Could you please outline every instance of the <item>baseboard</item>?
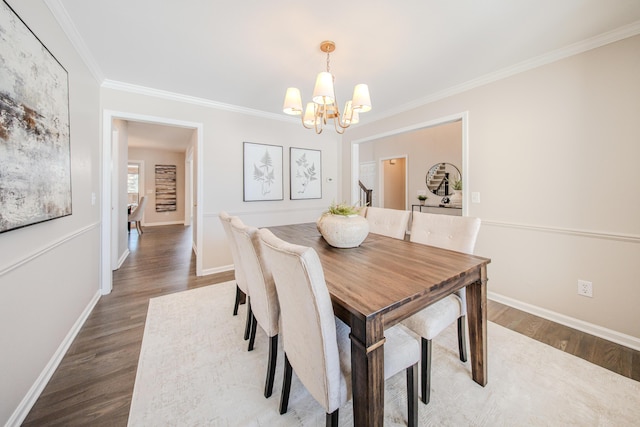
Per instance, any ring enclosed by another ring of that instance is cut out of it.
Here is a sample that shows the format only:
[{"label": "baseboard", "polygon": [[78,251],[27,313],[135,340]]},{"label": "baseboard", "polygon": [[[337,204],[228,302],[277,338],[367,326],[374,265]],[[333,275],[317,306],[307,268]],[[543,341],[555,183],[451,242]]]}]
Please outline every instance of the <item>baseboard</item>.
[{"label": "baseboard", "polygon": [[204,276],[214,274],[230,271],[234,269],[234,267],[231,263],[231,265],[224,266],[207,269],[203,270],[202,276],[203,275]]},{"label": "baseboard", "polygon": [[41,373],[6,423],[4,427],[19,427],[27,416],[30,411],[61,362],[64,356],[71,345],[100,298],[101,294],[97,291],[68,333]]},{"label": "baseboard", "polygon": [[130,253],[129,249],[127,248],[118,261],[116,269],[117,270],[120,268]]},{"label": "baseboard", "polygon": [[184,220],[180,221],[171,221],[161,222],[145,223],[140,224],[144,227],[164,226],[165,225],[184,225]]},{"label": "baseboard", "polygon": [[563,325],[604,339],[619,344],[640,352],[640,338],[635,337],[628,335],[606,328],[539,307],[492,292],[488,292],[488,298],[492,300],[520,310]]}]

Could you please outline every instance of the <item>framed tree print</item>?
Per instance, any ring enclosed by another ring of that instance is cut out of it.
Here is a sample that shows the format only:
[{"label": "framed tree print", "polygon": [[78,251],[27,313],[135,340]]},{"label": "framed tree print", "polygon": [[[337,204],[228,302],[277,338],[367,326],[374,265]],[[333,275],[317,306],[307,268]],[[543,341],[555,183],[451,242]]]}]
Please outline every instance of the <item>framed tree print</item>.
[{"label": "framed tree print", "polygon": [[243,201],[258,201],[283,200],[283,147],[279,146],[247,142],[244,142],[243,153],[244,162],[243,167],[244,180]]},{"label": "framed tree print", "polygon": [[290,200],[309,199],[318,199],[322,198],[322,182],[321,151],[319,150],[297,148],[290,147]]}]

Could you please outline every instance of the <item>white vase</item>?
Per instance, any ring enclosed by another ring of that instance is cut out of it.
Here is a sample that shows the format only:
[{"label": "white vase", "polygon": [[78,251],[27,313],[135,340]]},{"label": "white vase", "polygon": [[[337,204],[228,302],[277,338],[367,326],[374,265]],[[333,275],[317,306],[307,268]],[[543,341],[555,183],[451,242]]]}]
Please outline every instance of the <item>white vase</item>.
[{"label": "white vase", "polygon": [[342,215],[324,214],[316,222],[317,228],[329,245],[338,248],[351,248],[359,246],[365,239],[369,232],[369,225],[367,219],[359,215],[354,215],[346,216]]},{"label": "white vase", "polygon": [[462,190],[454,190],[454,192],[450,197],[450,205],[454,207],[462,207]]}]

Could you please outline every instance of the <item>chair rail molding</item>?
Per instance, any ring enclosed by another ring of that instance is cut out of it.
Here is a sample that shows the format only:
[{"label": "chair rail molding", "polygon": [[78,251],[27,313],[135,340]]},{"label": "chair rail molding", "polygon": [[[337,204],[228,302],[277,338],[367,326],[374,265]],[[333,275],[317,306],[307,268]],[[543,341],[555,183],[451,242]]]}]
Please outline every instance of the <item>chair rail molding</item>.
[{"label": "chair rail molding", "polygon": [[23,258],[15,262],[0,269],[0,277],[1,277],[18,268],[26,264],[60,246],[92,230],[98,228],[101,223],[96,222],[66,235],[59,239],[35,251]]},{"label": "chair rail molding", "polygon": [[618,233],[606,231],[595,231],[549,226],[534,225],[499,221],[485,220],[483,218],[482,223],[483,225],[507,228],[512,228],[516,229],[537,231],[560,234],[583,237],[627,242],[634,243],[640,243],[640,235],[625,233]]}]

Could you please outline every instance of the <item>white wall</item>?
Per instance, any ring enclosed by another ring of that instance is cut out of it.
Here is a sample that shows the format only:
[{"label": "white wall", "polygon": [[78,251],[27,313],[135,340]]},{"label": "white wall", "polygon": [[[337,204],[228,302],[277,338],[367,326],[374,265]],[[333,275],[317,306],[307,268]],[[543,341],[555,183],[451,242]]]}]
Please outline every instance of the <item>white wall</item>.
[{"label": "white wall", "polygon": [[[54,358],[61,358],[80,320],[97,300],[99,285],[100,237],[99,87],[43,2],[38,0],[8,0],[12,7],[66,69],[69,76],[72,191],[72,215],[0,234],[0,401],[0,425],[19,422],[24,417],[47,380],[47,366]],[[91,204],[92,193],[96,193],[96,205]]]},{"label": "white wall", "polygon": [[[640,109],[640,36],[635,36],[440,100],[397,116],[356,128],[345,134],[343,149],[343,176],[350,177],[351,142],[405,127],[468,111],[469,121],[469,184],[464,193],[468,203],[470,192],[480,192],[481,204],[469,204],[469,215],[481,218],[483,222],[475,252],[491,258],[488,287],[493,296],[527,309],[640,348],[640,262],[640,198],[633,196],[640,187],[640,131],[637,125]],[[577,279],[593,280],[593,299],[577,295]],[[349,180],[343,180],[342,192],[349,194]]]},{"label": "white wall", "polygon": [[[310,130],[304,129],[298,121],[281,120],[281,115],[274,115],[275,119],[213,108],[201,103],[184,102],[106,88],[101,91],[102,108],[109,110],[198,123],[203,123],[203,152],[196,155],[202,157],[202,186],[203,200],[199,201],[203,208],[202,229],[204,238],[202,248],[198,248],[198,256],[202,257],[204,274],[227,270],[233,265],[223,230],[218,219],[219,212],[223,210],[241,217],[246,223],[256,226],[265,226],[289,223],[314,221],[338,196],[337,187],[339,180],[338,143],[339,139],[336,133],[327,131],[318,136]],[[243,145],[245,141],[283,146],[284,201],[243,202]],[[289,200],[289,151],[290,147],[321,149],[322,153],[323,198],[312,200]]]}]

